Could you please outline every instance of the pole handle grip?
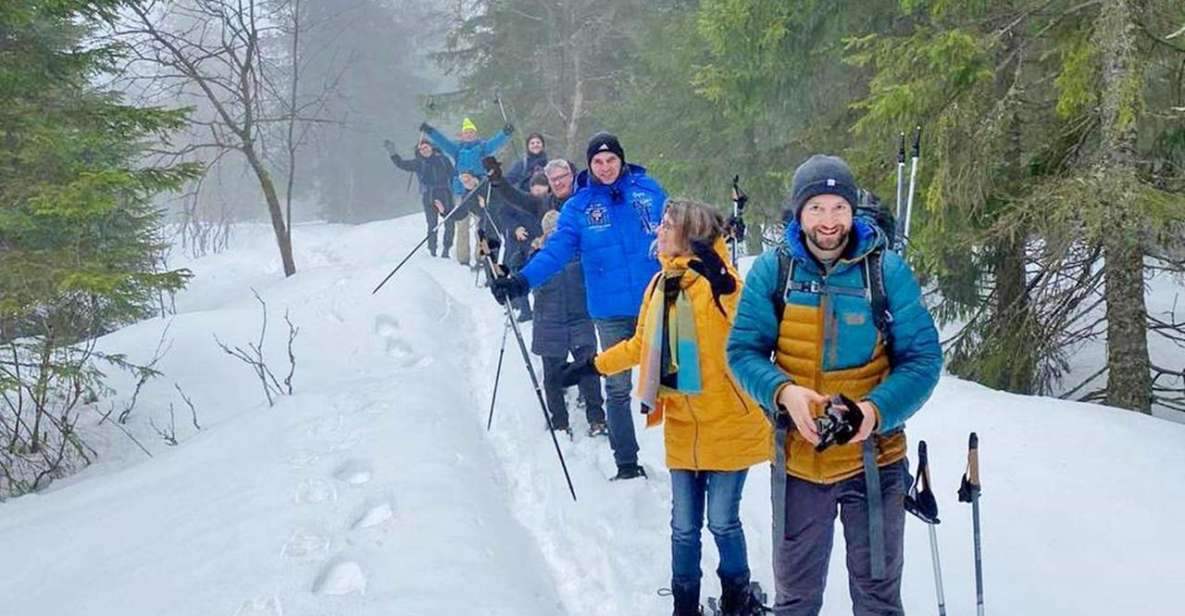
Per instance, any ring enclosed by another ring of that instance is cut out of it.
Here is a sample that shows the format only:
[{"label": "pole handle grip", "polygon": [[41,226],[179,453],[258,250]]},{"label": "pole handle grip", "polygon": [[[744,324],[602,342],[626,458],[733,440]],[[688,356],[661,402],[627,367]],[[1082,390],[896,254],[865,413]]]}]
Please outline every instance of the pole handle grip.
[{"label": "pole handle grip", "polygon": [[916,159],[920,157],[920,146],[922,130],[921,124],[915,127],[911,156]]},{"label": "pole handle grip", "polygon": [[898,163],[901,165],[903,165],[906,159],[906,136],[904,130],[898,134],[899,136]]},{"label": "pole handle grip", "polygon": [[979,470],[978,447],[978,438],[976,433],[972,432],[969,437],[968,454],[968,478],[971,484],[977,487],[980,487]]}]

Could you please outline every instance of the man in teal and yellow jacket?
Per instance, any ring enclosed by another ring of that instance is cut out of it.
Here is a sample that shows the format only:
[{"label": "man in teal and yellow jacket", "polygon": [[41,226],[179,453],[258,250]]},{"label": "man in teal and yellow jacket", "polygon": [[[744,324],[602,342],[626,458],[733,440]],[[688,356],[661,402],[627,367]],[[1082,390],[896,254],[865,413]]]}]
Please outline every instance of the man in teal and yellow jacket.
[{"label": "man in teal and yellow jacket", "polygon": [[[774,445],[785,455],[785,473],[774,473],[776,615],[783,616],[816,615],[820,613],[837,508],[844,528],[851,593],[856,616],[903,614],[900,590],[905,512],[902,498],[910,485],[904,424],[930,396],[941,372],[942,355],[937,332],[910,267],[886,246],[886,237],[874,223],[854,214],[858,188],[846,163],[838,157],[815,155],[796,169],[783,248],[760,255],[748,275],[727,348],[729,366],[742,387],[765,409],[772,422],[794,428]],[[852,441],[816,452],[819,436],[815,422],[834,393],[856,400],[864,419]]]}]

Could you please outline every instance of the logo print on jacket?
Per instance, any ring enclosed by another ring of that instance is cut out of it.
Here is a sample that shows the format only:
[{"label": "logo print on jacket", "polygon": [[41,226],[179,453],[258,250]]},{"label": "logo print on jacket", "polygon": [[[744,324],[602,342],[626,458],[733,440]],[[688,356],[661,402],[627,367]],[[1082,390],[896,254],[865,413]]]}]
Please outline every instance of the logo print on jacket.
[{"label": "logo print on jacket", "polygon": [[658,226],[660,221],[655,221],[651,220],[651,212],[653,205],[653,200],[650,195],[643,193],[638,193],[633,196],[632,204],[639,219],[644,232],[650,235],[656,235]]},{"label": "logo print on jacket", "polygon": [[589,227],[599,228],[609,226],[609,219],[606,207],[598,202],[590,206],[587,211],[587,222]]}]

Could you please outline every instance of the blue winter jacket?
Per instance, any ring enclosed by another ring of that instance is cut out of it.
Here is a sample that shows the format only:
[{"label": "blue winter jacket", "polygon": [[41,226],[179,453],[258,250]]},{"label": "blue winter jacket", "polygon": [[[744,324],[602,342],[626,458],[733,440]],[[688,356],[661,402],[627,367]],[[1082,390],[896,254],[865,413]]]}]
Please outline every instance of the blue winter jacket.
[{"label": "blue winter jacket", "polygon": [[588,312],[593,319],[638,316],[645,288],[661,267],[651,251],[663,214],[667,196],[661,186],[639,165],[627,165],[620,177],[610,185],[601,184],[586,170],[577,176],[576,191],[562,207],[556,230],[545,245],[520,272],[532,288],[540,285],[562,270],[566,264],[579,253],[585,280]]},{"label": "blue winter jacket", "polygon": [[[886,296],[892,317],[889,328],[889,375],[866,396],[878,407],[882,418],[877,432],[886,433],[899,428],[929,398],[941,374],[942,353],[934,321],[922,301],[920,288],[908,264],[897,254],[884,248],[884,235],[873,225],[857,217],[852,232],[856,243],[824,279],[821,267],[802,243],[802,233],[797,221],[786,226],[785,246],[794,262],[793,275],[795,282],[865,289],[863,260],[874,248],[884,249],[882,263]],[[769,250],[758,257],[748,274],[727,347],[728,364],[745,391],[768,410],[776,408],[775,395],[791,378],[770,360],[778,345],[780,319],[775,314],[774,296],[778,293],[778,252]],[[830,297],[836,311],[835,335],[824,335],[821,369],[828,372],[860,367],[871,361],[879,337],[867,297],[843,294]],[[819,295],[792,289],[786,298],[786,304],[819,307]]]},{"label": "blue winter jacket", "polygon": [[452,158],[454,162],[455,174],[452,180],[452,187],[455,195],[464,195],[466,191],[460,181],[459,176],[461,172],[468,172],[478,178],[484,178],[486,174],[481,160],[496,153],[506,142],[510,134],[503,130],[487,140],[453,141],[433,127],[428,127],[425,134],[436,146]]}]

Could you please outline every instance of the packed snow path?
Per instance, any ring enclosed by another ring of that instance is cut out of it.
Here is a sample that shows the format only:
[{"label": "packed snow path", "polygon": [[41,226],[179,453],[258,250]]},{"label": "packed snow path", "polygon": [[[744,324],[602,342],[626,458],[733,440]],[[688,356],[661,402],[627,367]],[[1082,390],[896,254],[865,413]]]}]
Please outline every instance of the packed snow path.
[{"label": "packed snow path", "polygon": [[[572,502],[515,341],[509,339],[492,431],[485,428],[504,314],[467,271],[450,261],[418,255],[374,298],[369,291],[422,236],[422,219],[412,216],[358,227],[319,225],[296,228],[298,275],[283,280],[265,228],[240,230],[233,251],[196,260],[177,260],[196,274],[166,335],[174,344],[159,366],[166,376],[146,387],[128,428],[156,454],[150,461],[110,427],[91,428],[104,461],[47,492],[0,504],[0,613],[102,616],[156,615],[391,615],[484,614],[614,616],[670,613],[669,599],[656,595],[669,576],[669,481],[663,465],[662,431],[637,429],[649,480],[609,483],[615,469],[606,439],[583,437],[583,413],[573,405],[574,440],[560,439],[580,501]],[[910,439],[927,439],[943,524],[939,528],[949,613],[972,613],[974,600],[969,507],[954,498],[971,429],[981,434],[985,578],[988,612],[1000,614],[1177,614],[1179,603],[1167,581],[1185,577],[1185,540],[1174,522],[1185,507],[1178,470],[1185,466],[1185,426],[1095,406],[1008,395],[945,377],[932,401],[909,426]],[[257,289],[269,306],[268,355],[277,371],[286,373],[284,310],[297,326],[295,394],[268,408],[251,369],[222,354],[212,336],[238,345],[257,338],[260,313],[248,287]],[[768,469],[751,471],[742,510],[755,577],[771,590]],[[912,519],[907,525],[906,606],[909,613],[935,613],[927,529]],[[142,361],[149,359],[167,322],[153,319],[109,335],[101,346]],[[837,534],[824,615],[849,614],[841,532]],[[167,422],[169,402],[177,404],[179,447],[165,447],[148,426],[148,417]],[[716,593],[714,545],[705,530],[704,595]],[[194,399],[203,431],[193,430],[172,383],[177,382]],[[123,380],[116,387],[126,397],[133,383]]]}]

